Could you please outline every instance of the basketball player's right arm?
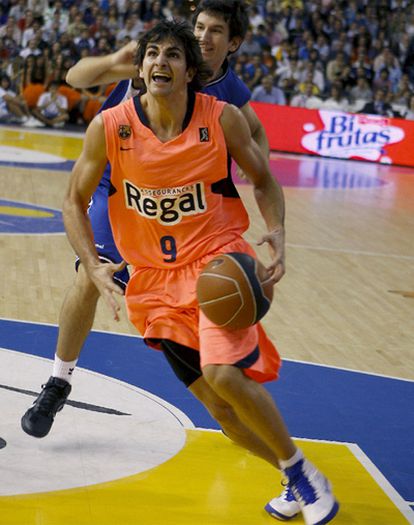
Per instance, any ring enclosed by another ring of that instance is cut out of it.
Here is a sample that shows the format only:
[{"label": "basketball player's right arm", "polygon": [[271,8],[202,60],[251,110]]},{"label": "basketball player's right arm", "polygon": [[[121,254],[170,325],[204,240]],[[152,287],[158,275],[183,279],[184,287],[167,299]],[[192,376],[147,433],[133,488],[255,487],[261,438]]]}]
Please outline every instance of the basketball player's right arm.
[{"label": "basketball player's right arm", "polygon": [[136,50],[137,42],[131,41],[117,51],[106,56],[92,57],[85,57],[75,64],[68,72],[66,76],[66,82],[75,88],[86,88],[120,81],[136,77],[137,73],[136,67],[133,63],[134,55]]},{"label": "basketball player's right arm", "polygon": [[98,115],[91,123],[86,132],[82,153],[74,166],[63,205],[63,217],[66,231],[69,241],[84,267],[88,275],[95,285],[112,312],[115,320],[119,320],[119,306],[112,293],[123,295],[122,290],[114,283],[112,278],[113,274],[121,269],[125,264],[105,264],[100,261],[94,244],[93,235],[87,211],[90,200],[103,174],[107,161],[104,129],[101,115]]},{"label": "basketball player's right arm", "polygon": [[285,273],[285,243],[284,224],[285,206],[283,190],[270,173],[268,162],[257,144],[253,139],[247,122],[238,108],[229,104],[224,107],[220,120],[229,152],[237,164],[246,174],[253,184],[254,194],[261,214],[269,231],[261,237],[259,244],[268,243],[272,260],[268,267],[274,283],[278,282]]}]

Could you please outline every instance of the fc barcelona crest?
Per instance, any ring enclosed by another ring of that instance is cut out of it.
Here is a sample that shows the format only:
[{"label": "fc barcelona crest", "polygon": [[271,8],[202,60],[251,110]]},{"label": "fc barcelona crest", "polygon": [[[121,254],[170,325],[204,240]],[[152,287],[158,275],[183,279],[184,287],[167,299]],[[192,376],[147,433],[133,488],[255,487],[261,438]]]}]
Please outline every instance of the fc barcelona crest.
[{"label": "fc barcelona crest", "polygon": [[119,125],[118,132],[119,137],[122,139],[128,139],[131,135],[131,126],[129,125]]}]

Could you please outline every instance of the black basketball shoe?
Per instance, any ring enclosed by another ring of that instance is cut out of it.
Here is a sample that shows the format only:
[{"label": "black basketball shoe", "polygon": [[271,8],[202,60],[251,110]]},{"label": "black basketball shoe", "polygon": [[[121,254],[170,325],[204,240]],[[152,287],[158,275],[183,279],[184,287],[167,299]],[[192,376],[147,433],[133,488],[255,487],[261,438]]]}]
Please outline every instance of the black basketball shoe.
[{"label": "black basketball shoe", "polygon": [[62,409],[71,390],[71,385],[65,380],[52,376],[45,385],[42,385],[42,390],[34,402],[32,407],[26,411],[21,420],[22,429],[28,434],[34,437],[41,438],[46,436],[49,432],[52,426],[56,413]]}]

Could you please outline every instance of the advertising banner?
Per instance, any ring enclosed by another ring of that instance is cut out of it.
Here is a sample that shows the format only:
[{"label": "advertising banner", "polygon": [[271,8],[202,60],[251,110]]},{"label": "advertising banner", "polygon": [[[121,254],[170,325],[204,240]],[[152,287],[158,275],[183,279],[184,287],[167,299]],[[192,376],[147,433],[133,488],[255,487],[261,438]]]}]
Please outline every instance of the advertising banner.
[{"label": "advertising banner", "polygon": [[356,114],[335,111],[321,110],[314,110],[254,102],[251,104],[266,130],[271,150],[345,159],[351,159],[407,166],[414,166],[414,121],[380,116],[376,115]]}]

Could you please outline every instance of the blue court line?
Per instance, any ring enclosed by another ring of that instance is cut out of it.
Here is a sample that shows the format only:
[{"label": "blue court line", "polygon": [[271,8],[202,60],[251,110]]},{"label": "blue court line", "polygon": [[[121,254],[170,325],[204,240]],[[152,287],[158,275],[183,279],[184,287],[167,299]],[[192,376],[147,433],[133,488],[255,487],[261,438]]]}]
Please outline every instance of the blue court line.
[{"label": "blue court line", "polygon": [[[266,386],[277,402],[292,435],[302,438],[356,443],[383,474],[406,502],[414,502],[414,382],[324,366],[286,360],[283,365],[280,380]],[[193,422],[196,427],[217,429],[218,425],[200,404],[174,376],[161,353],[147,348],[139,337],[100,332],[91,332],[77,365],[135,385],[168,401],[184,412]],[[0,320],[0,346],[5,348],[52,359],[57,335],[57,326],[9,320]]]},{"label": "blue court line", "polygon": [[0,165],[4,166],[19,167],[24,167],[30,169],[38,169],[60,171],[71,171],[73,167],[75,161],[71,160],[67,160],[62,162],[50,162],[46,163],[38,162],[30,162],[8,161],[0,161]]}]

